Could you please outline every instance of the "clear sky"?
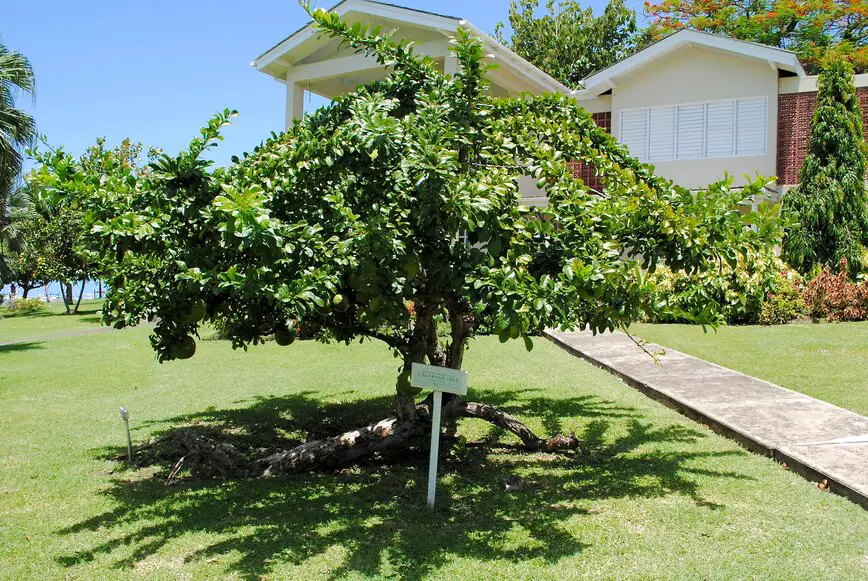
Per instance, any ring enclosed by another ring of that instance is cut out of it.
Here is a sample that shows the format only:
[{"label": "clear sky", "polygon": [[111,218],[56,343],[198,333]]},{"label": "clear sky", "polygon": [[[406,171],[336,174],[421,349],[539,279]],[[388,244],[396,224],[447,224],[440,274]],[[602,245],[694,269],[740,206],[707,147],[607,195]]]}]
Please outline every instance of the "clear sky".
[{"label": "clear sky", "polygon": [[[272,131],[283,129],[285,87],[251,68],[250,61],[307,22],[307,16],[294,0],[250,0],[239,2],[180,0],[120,1],[116,0],[42,1],[3,0],[0,33],[5,44],[31,58],[37,81],[36,101],[25,105],[35,115],[39,130],[51,142],[79,154],[100,135],[113,144],[127,137],[174,152],[184,146],[211,114],[226,107],[238,109],[240,116],[224,133],[226,140],[212,157],[219,163],[227,163],[230,156],[252,149]],[[506,20],[508,0],[391,0],[397,4],[465,18],[490,34],[499,20]],[[583,4],[599,12],[607,0],[584,0]],[[319,6],[332,7],[338,0],[319,0]],[[627,3],[640,10],[641,2],[634,0]]]}]

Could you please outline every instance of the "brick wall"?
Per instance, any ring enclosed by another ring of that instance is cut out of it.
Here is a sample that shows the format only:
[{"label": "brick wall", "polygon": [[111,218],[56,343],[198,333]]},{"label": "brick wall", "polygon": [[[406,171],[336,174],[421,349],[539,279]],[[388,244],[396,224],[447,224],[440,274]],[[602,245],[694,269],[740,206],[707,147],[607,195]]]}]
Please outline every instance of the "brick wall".
[{"label": "brick wall", "polygon": [[[794,185],[798,183],[798,173],[807,154],[811,119],[816,106],[817,92],[807,92],[804,93],[783,94],[779,96],[777,152],[777,166],[778,184],[783,185]],[[863,124],[868,129],[868,87],[857,88],[857,93],[863,116]]]},{"label": "brick wall", "polygon": [[[602,181],[597,175],[594,167],[578,161],[570,163],[574,176],[580,179],[589,187],[595,190],[602,191],[603,187]],[[592,114],[593,121],[602,129],[611,134],[611,112],[600,112]]]}]

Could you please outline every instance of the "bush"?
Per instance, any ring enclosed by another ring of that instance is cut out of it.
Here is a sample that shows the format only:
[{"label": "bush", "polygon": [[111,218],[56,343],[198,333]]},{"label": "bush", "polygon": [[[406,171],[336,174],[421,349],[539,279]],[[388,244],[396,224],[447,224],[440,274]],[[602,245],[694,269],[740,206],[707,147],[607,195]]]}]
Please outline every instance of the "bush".
[{"label": "bush", "polygon": [[854,283],[849,280],[846,260],[842,258],[839,274],[832,274],[828,266],[808,284],[804,292],[804,300],[807,305],[811,316],[816,319],[825,319],[829,321],[859,321],[868,319],[868,281]]},{"label": "bush", "polygon": [[43,305],[42,301],[37,298],[30,298],[26,299],[13,297],[10,300],[7,310],[11,312],[20,313],[32,313],[41,309]]},{"label": "bush", "polygon": [[664,267],[659,267],[654,276],[658,285],[669,305],[669,314],[651,321],[659,323],[676,323],[693,322],[689,314],[707,305],[721,313],[727,324],[750,324],[759,322],[763,305],[768,295],[778,292],[776,284],[785,268],[784,263],[769,250],[768,252],[754,252],[739,261],[734,267],[724,263],[717,271],[705,271],[693,274],[675,273]]},{"label": "bush", "polygon": [[768,293],[762,304],[759,321],[763,325],[783,324],[807,314],[807,308],[803,296],[804,286],[801,277],[794,270],[783,270],[775,282],[775,290]]}]

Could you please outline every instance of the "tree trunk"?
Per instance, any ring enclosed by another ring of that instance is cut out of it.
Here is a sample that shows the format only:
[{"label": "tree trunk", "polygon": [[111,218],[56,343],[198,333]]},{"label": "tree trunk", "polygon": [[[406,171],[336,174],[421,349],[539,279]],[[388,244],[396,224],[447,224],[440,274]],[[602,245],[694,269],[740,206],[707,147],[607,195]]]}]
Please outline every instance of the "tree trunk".
[{"label": "tree trunk", "polygon": [[102,281],[100,278],[99,283],[99,299],[102,299],[103,297],[103,290]]},{"label": "tree trunk", "polygon": [[71,292],[71,284],[61,281],[57,281],[60,287],[60,294],[64,304],[66,314],[70,314]]},{"label": "tree trunk", "polygon": [[27,299],[30,288],[26,285],[22,285],[22,299]]},{"label": "tree trunk", "polygon": [[78,298],[73,313],[78,313],[79,308],[82,300],[87,279],[83,277],[81,287]]},{"label": "tree trunk", "polygon": [[[425,445],[431,427],[429,407],[424,403],[415,407],[412,420],[403,420],[396,417],[386,419],[353,431],[321,440],[307,442],[290,450],[279,452],[254,461],[253,472],[268,476],[280,473],[294,473],[341,466],[362,458],[385,452],[406,449],[417,443]],[[442,408],[444,418],[471,418],[487,421],[516,435],[527,450],[552,452],[578,449],[579,442],[574,433],[567,435],[556,435],[547,439],[538,436],[519,420],[489,405],[455,398]]]}]

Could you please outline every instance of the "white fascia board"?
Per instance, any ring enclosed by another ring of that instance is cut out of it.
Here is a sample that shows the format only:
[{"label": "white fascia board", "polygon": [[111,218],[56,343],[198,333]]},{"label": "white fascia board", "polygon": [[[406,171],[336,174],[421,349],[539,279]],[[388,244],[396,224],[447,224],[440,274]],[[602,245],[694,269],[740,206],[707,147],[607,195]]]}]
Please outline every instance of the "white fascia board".
[{"label": "white fascia board", "polygon": [[531,81],[545,91],[562,93],[568,95],[572,95],[573,91],[514,52],[468,21],[462,19],[460,26],[466,28],[482,40],[484,45],[494,56]]},{"label": "white fascia board", "polygon": [[[355,12],[375,16],[450,33],[454,33],[458,25],[458,21],[452,18],[417,11],[394,6],[361,0],[345,0],[330,10],[342,17],[351,12]],[[318,34],[312,23],[308,24],[262,55],[250,64],[259,71],[281,58],[298,46]]]},{"label": "white fascia board", "polygon": [[[289,67],[287,73],[295,82],[312,82],[336,77],[351,73],[375,69],[385,68],[378,63],[375,57],[361,53]],[[418,44],[413,46],[415,54],[428,56],[434,58],[447,56],[449,49],[449,41],[445,40]]]},{"label": "white fascia board", "polygon": [[804,77],[806,74],[797,56],[789,51],[747,42],[689,30],[682,30],[644,49],[585,79],[583,85],[588,92],[599,94],[614,87],[614,80],[680,48],[689,45],[704,46],[766,61],[775,66],[794,73],[799,77]]}]

